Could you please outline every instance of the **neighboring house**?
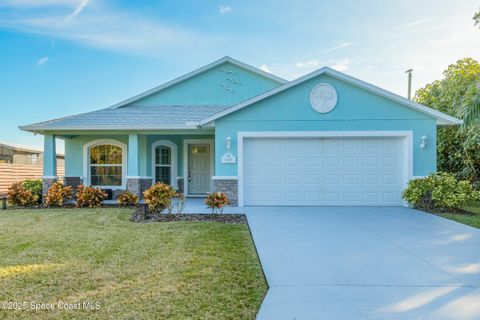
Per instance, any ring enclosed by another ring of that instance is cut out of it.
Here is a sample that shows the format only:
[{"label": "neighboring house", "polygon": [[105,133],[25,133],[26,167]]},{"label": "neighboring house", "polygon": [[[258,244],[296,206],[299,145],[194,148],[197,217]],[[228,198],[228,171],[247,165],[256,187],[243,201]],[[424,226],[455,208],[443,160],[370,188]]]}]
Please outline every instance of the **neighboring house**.
[{"label": "neighboring house", "polygon": [[[19,145],[13,143],[0,141],[0,194],[6,193],[12,183],[22,181],[26,179],[39,179],[42,177],[43,159],[43,150],[40,148]],[[59,170],[58,171],[58,175],[63,175],[64,159],[64,154],[57,154],[56,159]]]},{"label": "neighboring house", "polygon": [[[0,141],[0,163],[14,164],[29,165],[43,165],[43,149],[29,146],[25,146],[7,142]],[[64,154],[57,154],[56,158],[57,160],[57,165],[63,167],[64,165]]]},{"label": "neighboring house", "polygon": [[106,109],[24,126],[20,129],[43,134],[45,138],[44,182],[47,187],[57,176],[54,158],[56,138],[65,139],[66,184],[76,185],[80,183],[118,190],[127,189],[139,194],[156,181],[168,183],[192,196],[204,196],[209,192],[218,190],[227,192],[234,204],[245,205],[403,205],[401,193],[410,179],[436,171],[436,127],[461,124],[459,120],[332,69],[325,67],[293,81],[287,81],[231,58],[226,57]]}]

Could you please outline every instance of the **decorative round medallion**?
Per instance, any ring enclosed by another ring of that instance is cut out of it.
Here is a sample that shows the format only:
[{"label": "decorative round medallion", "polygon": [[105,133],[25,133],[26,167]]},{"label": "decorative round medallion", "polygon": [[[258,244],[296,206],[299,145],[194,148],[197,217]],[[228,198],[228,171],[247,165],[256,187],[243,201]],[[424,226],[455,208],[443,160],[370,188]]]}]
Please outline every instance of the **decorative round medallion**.
[{"label": "decorative round medallion", "polygon": [[329,84],[325,83],[320,83],[311,90],[310,97],[310,104],[314,110],[320,113],[327,113],[331,111],[335,107],[337,103],[337,93],[334,87]]}]

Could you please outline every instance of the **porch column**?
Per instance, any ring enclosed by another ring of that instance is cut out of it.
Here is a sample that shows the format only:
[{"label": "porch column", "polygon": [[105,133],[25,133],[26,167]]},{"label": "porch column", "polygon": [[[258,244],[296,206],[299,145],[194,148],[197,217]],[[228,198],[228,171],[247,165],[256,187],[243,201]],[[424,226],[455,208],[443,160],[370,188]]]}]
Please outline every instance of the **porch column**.
[{"label": "porch column", "polygon": [[128,146],[128,164],[127,162],[128,172],[127,177],[138,177],[140,176],[139,171],[139,139],[138,134],[131,134],[129,135]]},{"label": "porch column", "polygon": [[43,167],[42,188],[42,193],[46,194],[51,185],[58,180],[57,171],[56,148],[56,140],[55,135],[49,134],[45,134],[44,137]]},{"label": "porch column", "polygon": [[[144,139],[137,134],[129,134],[128,146],[127,169],[127,183],[126,187],[129,192],[136,194],[139,198],[143,198],[143,191],[150,187],[152,183],[151,177],[142,176],[140,168],[141,160],[147,156],[145,148],[142,148],[142,142],[145,143]],[[142,156],[142,152],[144,153]]]}]

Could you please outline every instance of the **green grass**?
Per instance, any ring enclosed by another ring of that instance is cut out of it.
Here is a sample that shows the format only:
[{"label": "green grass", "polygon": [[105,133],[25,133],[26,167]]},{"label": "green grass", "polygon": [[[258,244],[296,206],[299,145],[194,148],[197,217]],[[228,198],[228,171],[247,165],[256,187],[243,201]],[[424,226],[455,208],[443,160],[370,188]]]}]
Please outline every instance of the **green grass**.
[{"label": "green grass", "polygon": [[[243,224],[232,225],[212,222],[179,222],[139,224],[128,222],[132,210],[124,209],[59,209],[55,210],[14,210],[0,211],[0,319],[244,319],[254,319],[267,289],[247,225]],[[84,302],[101,302],[100,310],[65,311],[56,309],[52,311],[21,311],[1,310],[1,303],[6,301],[31,303]]]},{"label": "green grass", "polygon": [[442,213],[437,215],[452,220],[468,225],[475,227],[480,229],[480,201],[476,201],[478,202],[473,202],[467,205],[460,208],[470,213],[469,214],[461,213]]}]

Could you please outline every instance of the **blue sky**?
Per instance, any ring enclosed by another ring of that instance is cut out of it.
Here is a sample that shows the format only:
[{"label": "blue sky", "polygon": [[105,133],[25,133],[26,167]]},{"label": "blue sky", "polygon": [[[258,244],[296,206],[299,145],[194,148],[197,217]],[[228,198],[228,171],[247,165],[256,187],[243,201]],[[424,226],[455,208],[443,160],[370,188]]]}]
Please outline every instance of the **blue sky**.
[{"label": "blue sky", "polygon": [[0,0],[0,140],[36,146],[42,145],[42,137],[19,131],[16,126],[106,107],[224,56],[228,55],[288,79],[293,79],[326,65],[402,95],[406,93],[406,69],[414,67],[414,89],[441,77],[441,72],[450,64],[461,58],[470,57],[480,60],[480,30],[473,26],[472,16],[480,5],[477,0],[462,0],[334,1],[269,0],[265,1],[178,1],[38,0]]}]

